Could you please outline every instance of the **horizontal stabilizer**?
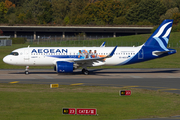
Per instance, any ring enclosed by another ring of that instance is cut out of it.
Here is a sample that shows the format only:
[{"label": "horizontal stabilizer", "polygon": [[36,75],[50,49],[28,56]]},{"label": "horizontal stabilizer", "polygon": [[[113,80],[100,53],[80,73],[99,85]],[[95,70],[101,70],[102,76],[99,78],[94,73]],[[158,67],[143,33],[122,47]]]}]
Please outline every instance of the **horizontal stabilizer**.
[{"label": "horizontal stabilizer", "polygon": [[153,53],[151,53],[155,56],[158,56],[163,54],[171,52],[176,52],[174,50],[171,50],[167,51],[153,51]]}]

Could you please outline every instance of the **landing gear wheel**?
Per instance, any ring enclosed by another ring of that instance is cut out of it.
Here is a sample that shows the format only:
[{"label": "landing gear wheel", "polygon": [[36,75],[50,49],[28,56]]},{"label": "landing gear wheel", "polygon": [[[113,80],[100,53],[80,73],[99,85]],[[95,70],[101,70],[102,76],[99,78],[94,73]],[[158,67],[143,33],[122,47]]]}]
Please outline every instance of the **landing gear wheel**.
[{"label": "landing gear wheel", "polygon": [[84,72],[85,75],[88,75],[89,73],[88,69],[87,71],[86,69]]},{"label": "landing gear wheel", "polygon": [[28,75],[30,73],[27,71],[25,71],[25,75]]},{"label": "landing gear wheel", "polygon": [[82,72],[84,75],[88,75],[89,73],[89,71],[88,70],[83,68],[82,71]]},{"label": "landing gear wheel", "polygon": [[29,66],[26,66],[25,73],[25,75],[28,75],[29,73]]}]

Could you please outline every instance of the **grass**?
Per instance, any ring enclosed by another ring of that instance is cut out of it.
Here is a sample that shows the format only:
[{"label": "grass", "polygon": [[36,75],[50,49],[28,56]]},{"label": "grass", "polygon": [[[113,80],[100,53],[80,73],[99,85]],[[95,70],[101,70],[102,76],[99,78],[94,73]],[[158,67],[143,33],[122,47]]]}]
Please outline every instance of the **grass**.
[{"label": "grass", "polygon": [[[11,119],[16,120],[16,119],[20,120],[52,119],[87,119],[87,120],[92,119],[131,119],[144,118],[165,117],[179,115],[180,111],[180,98],[179,94],[168,93],[164,92],[149,90],[135,89],[131,89],[133,95],[129,96],[119,96],[119,90],[122,90],[123,88],[116,87],[84,86],[72,86],[62,85],[56,89],[50,89],[48,85],[26,84],[0,84],[0,113],[1,119],[6,120]],[[62,115],[62,108],[96,108],[98,116],[91,116],[69,115]]]},{"label": "grass", "polygon": [[[137,46],[143,44],[150,36],[150,34],[144,34],[140,35],[125,36],[113,38],[107,38],[95,40],[81,40],[71,41],[73,40],[67,41],[53,41],[48,43],[44,42],[40,42],[38,46],[36,42],[32,43],[32,42],[24,44],[14,44],[11,46],[6,46],[0,47],[0,69],[25,69],[25,67],[23,66],[14,66],[5,64],[2,60],[4,56],[8,55],[12,50],[23,47],[27,47],[29,45],[32,47],[38,47],[36,46],[43,47],[47,47],[45,46],[53,47],[57,46],[61,47],[66,46],[99,46],[103,43],[102,42],[106,41],[106,46],[117,46],[115,45],[122,46]],[[136,64],[123,66],[104,66],[101,68],[180,68],[180,62],[179,64],[180,54],[179,55],[178,52],[170,56],[168,56],[164,58],[156,59],[154,60]],[[180,50],[179,40],[180,36],[179,32],[173,32],[172,34],[171,32],[170,40],[168,46],[177,50],[178,51]],[[31,67],[30,65],[30,69],[53,69],[53,67],[46,67],[40,66],[42,67]],[[100,68],[98,67],[92,67],[95,68]]]}]

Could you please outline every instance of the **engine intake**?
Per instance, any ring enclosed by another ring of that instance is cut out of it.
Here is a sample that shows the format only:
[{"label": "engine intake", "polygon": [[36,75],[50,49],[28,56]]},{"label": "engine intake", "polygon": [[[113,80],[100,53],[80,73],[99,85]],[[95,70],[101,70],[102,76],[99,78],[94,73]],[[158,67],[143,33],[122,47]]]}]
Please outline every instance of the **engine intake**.
[{"label": "engine intake", "polygon": [[73,64],[75,63],[71,62],[59,61],[57,61],[56,64],[56,71],[59,73],[69,73],[73,72]]}]

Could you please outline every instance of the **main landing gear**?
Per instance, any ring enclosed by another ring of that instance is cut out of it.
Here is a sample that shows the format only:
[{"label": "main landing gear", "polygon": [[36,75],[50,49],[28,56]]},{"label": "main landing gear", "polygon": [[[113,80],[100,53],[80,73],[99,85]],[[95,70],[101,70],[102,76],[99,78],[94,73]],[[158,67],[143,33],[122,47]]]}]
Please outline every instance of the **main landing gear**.
[{"label": "main landing gear", "polygon": [[25,75],[28,75],[29,73],[29,66],[26,66],[25,73]]},{"label": "main landing gear", "polygon": [[84,68],[83,67],[82,72],[84,75],[88,75],[89,73],[90,72],[86,69]]}]

